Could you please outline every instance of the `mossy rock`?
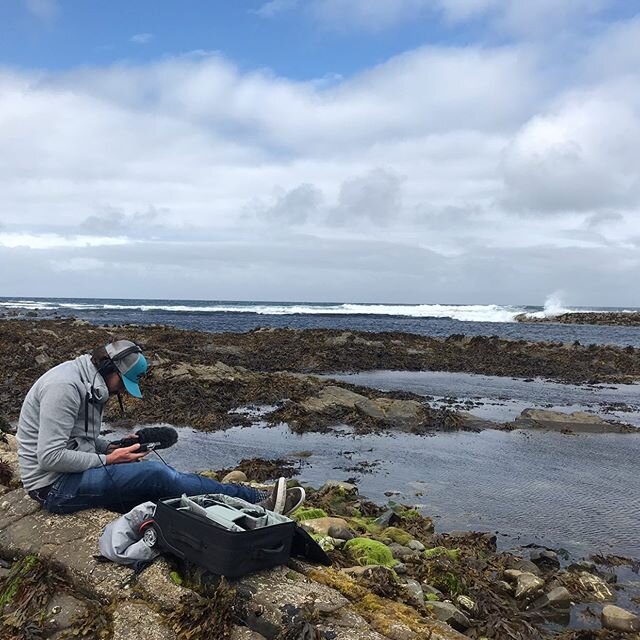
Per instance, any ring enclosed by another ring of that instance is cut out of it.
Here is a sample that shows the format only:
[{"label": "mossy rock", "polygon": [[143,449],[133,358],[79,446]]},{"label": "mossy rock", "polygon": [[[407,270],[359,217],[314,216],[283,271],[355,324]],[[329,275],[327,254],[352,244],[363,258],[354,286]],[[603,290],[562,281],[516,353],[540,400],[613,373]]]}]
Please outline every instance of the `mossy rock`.
[{"label": "mossy rock", "polygon": [[378,541],[367,538],[359,537],[348,541],[344,546],[344,550],[348,557],[361,566],[374,565],[382,565],[390,568],[398,562],[394,559],[390,549],[384,544]]},{"label": "mossy rock", "polygon": [[310,507],[309,508],[301,507],[294,512],[291,517],[295,520],[299,522],[326,517],[328,517],[328,515],[323,509]]},{"label": "mossy rock", "polygon": [[382,531],[381,535],[386,538],[390,539],[394,542],[401,545],[406,546],[414,538],[410,534],[403,530],[399,528],[395,527],[388,527]]},{"label": "mossy rock", "polygon": [[428,559],[443,558],[447,558],[452,561],[455,562],[459,561],[460,557],[460,549],[450,549],[440,546],[425,550],[423,553],[424,557]]},{"label": "mossy rock", "polygon": [[217,473],[212,470],[206,470],[198,472],[198,475],[211,479],[215,480],[219,480],[218,479]]},{"label": "mossy rock", "polygon": [[365,533],[377,534],[382,531],[382,527],[375,523],[375,518],[369,518],[360,516],[358,517],[353,517],[347,518],[350,527],[355,530]]},{"label": "mossy rock", "polygon": [[408,520],[416,519],[422,517],[419,511],[415,509],[410,509],[402,510],[400,509],[395,512],[402,518]]}]

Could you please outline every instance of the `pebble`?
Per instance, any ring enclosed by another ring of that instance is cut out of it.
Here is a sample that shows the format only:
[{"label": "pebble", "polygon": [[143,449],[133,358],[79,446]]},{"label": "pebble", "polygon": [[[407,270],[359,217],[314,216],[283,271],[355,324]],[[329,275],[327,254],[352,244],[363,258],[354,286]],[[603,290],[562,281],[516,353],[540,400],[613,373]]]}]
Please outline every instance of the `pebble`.
[{"label": "pebble", "polygon": [[407,547],[415,551],[416,551],[420,552],[425,550],[425,545],[423,544],[419,541],[414,539],[408,542]]},{"label": "pebble", "polygon": [[459,595],[456,599],[456,604],[468,613],[473,614],[477,610],[477,606],[475,602],[467,596],[463,595]]}]

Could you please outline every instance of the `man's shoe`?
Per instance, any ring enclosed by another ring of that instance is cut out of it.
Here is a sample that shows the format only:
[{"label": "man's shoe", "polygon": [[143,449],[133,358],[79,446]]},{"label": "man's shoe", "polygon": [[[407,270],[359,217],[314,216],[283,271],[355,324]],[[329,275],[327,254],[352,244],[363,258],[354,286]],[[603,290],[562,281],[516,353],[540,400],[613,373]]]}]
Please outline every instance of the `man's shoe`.
[{"label": "man's shoe", "polygon": [[286,496],[285,503],[282,514],[286,516],[290,514],[300,507],[304,502],[306,495],[305,490],[301,487],[292,487],[286,491]]},{"label": "man's shoe", "polygon": [[269,497],[258,503],[259,506],[279,514],[283,513],[287,496],[286,478],[280,477],[276,482]]}]

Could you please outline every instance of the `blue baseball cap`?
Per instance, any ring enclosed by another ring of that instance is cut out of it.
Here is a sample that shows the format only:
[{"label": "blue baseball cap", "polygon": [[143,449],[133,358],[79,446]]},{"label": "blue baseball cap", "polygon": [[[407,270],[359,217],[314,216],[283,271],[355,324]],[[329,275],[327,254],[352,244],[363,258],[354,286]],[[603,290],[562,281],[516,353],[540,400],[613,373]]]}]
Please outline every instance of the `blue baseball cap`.
[{"label": "blue baseball cap", "polygon": [[148,363],[139,346],[132,342],[127,340],[118,340],[104,346],[107,352],[117,369],[127,392],[132,396],[138,398],[143,398],[139,385],[140,378],[148,371]]}]

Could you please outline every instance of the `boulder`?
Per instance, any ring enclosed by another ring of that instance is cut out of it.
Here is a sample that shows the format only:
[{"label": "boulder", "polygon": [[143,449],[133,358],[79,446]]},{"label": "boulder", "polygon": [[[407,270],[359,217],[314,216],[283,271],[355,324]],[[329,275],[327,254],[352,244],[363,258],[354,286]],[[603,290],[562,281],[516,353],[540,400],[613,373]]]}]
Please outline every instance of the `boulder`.
[{"label": "boulder", "polygon": [[437,619],[460,631],[464,631],[470,626],[470,622],[467,616],[458,609],[450,602],[427,602],[425,606],[433,615]]},{"label": "boulder", "polygon": [[380,527],[387,527],[394,523],[402,521],[399,515],[392,509],[387,509],[384,513],[374,520],[374,524]]},{"label": "boulder", "polygon": [[356,410],[370,417],[377,419],[384,419],[384,412],[376,403],[365,396],[337,386],[326,386],[315,396],[310,397],[300,403],[302,408],[311,413],[330,413],[339,408],[351,410]]},{"label": "boulder", "polygon": [[606,605],[603,609],[601,615],[602,624],[604,628],[625,632],[640,631],[640,618],[636,615],[622,608],[611,605]]},{"label": "boulder", "polygon": [[628,428],[624,425],[609,423],[597,415],[585,412],[566,413],[548,410],[528,408],[524,410],[512,424],[517,428],[533,428],[557,431],[570,431],[578,433],[617,433],[628,432]]},{"label": "boulder", "polygon": [[239,470],[233,470],[224,476],[221,483],[247,483],[247,477],[245,473]]},{"label": "boulder", "polygon": [[414,550],[415,551],[420,552],[425,550],[425,545],[419,541],[414,539],[408,542],[406,546],[410,549]]},{"label": "boulder", "polygon": [[540,575],[541,571],[537,564],[536,564],[530,560],[522,559],[517,561],[513,567],[516,570],[523,572],[532,573],[535,575]]},{"label": "boulder", "polygon": [[344,546],[344,551],[351,560],[362,566],[378,564],[390,567],[395,564],[393,556],[390,548],[378,541],[367,538],[359,537],[346,542]]},{"label": "boulder", "polygon": [[517,578],[516,585],[515,598],[520,599],[538,591],[544,586],[544,581],[540,578],[530,573],[521,573]]},{"label": "boulder", "polygon": [[572,598],[571,593],[564,587],[560,586],[551,590],[543,596],[534,602],[534,608],[541,608],[550,607],[558,609],[567,609],[571,606]]},{"label": "boulder", "polygon": [[513,582],[516,582],[520,575],[521,576],[524,572],[523,571],[515,569],[506,569],[503,574],[506,580]]},{"label": "boulder", "polygon": [[553,551],[546,549],[533,549],[530,554],[530,561],[543,570],[557,570],[560,566],[558,554]]},{"label": "boulder", "polygon": [[428,583],[422,583],[421,587],[426,598],[433,601],[436,600],[444,600],[444,596],[442,592]]},{"label": "boulder", "polygon": [[325,493],[332,490],[339,489],[344,493],[348,495],[355,495],[358,493],[358,489],[356,485],[351,483],[337,480],[329,480],[324,483],[324,485],[320,488],[319,493]]},{"label": "boulder", "polygon": [[328,531],[332,528],[345,529],[348,531],[348,524],[344,519],[336,517],[323,517],[320,518],[305,520],[301,522],[301,526],[307,530],[318,535],[326,536],[331,535]]},{"label": "boulder", "polygon": [[419,582],[415,580],[411,579],[407,579],[404,586],[408,593],[409,600],[412,604],[420,606],[420,605],[424,604],[425,598],[422,588]]},{"label": "boulder", "polygon": [[393,557],[400,560],[404,560],[419,557],[419,553],[405,546],[395,543],[391,543],[388,547],[391,551]]},{"label": "boulder", "polygon": [[328,535],[336,539],[343,540],[347,541],[358,536],[347,527],[334,525],[330,527],[328,531]]}]

